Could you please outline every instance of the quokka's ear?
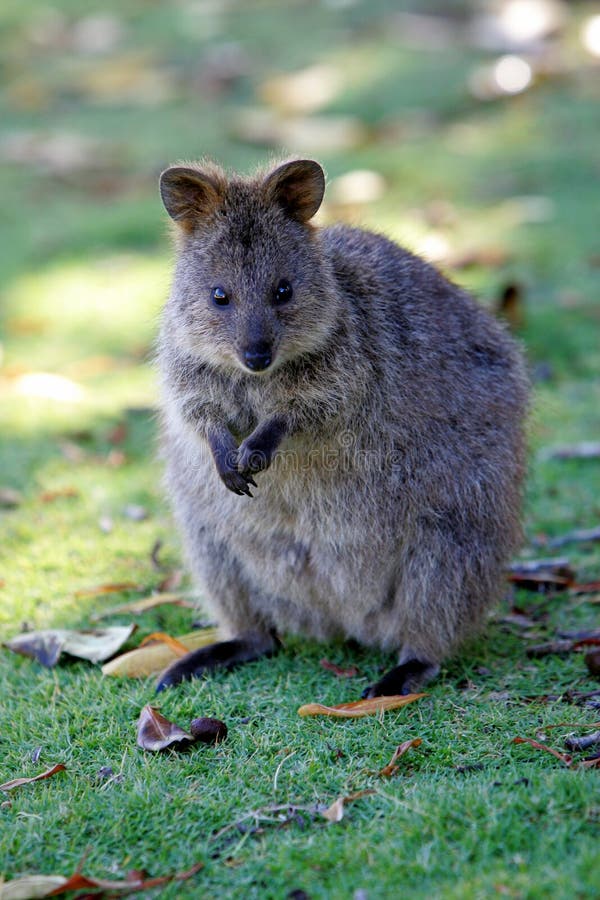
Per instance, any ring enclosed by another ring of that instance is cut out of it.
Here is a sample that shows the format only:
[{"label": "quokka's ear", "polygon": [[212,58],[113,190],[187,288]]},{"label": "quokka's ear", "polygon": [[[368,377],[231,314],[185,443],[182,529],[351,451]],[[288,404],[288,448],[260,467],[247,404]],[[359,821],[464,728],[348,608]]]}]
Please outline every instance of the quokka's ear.
[{"label": "quokka's ear", "polygon": [[190,232],[198,221],[211,215],[222,202],[224,186],[217,177],[193,168],[181,166],[175,166],[167,169],[161,174],[159,184],[162,201],[169,216],[186,230]]},{"label": "quokka's ear", "polygon": [[321,166],[314,160],[296,160],[282,164],[267,176],[264,183],[264,188],[267,199],[272,202],[277,203],[286,211],[289,216],[301,222],[306,222],[317,212],[323,199],[325,188],[325,176]]}]

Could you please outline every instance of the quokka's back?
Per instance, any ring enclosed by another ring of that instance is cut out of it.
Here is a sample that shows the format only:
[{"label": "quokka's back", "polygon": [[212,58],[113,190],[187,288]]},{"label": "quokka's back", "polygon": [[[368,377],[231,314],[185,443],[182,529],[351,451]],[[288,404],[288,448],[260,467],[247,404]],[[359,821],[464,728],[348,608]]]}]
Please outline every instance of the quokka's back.
[{"label": "quokka's back", "polygon": [[161,688],[218,666],[228,667],[276,651],[279,633],[298,632],[324,639],[339,635],[399,653],[397,665],[368,690],[372,694],[405,692],[432,676],[503,590],[503,568],[520,541],[520,497],[524,463],[523,426],[528,385],[519,349],[500,324],[434,268],[381,236],[344,226],[318,229],[309,223],[324,197],[324,176],[318,163],[298,159],[251,178],[227,177],[217,166],[196,164],[168,169],[160,179],[163,202],[176,224],[177,263],[172,293],[164,312],[159,351],[163,390],[163,445],[169,491],[193,572],[226,640],[189,655],[162,674]]}]

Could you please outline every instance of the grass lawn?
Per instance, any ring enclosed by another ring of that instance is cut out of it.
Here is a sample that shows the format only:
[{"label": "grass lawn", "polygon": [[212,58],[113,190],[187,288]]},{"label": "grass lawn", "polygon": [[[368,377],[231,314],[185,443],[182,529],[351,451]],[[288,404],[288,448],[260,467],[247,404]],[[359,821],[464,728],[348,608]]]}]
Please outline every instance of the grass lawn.
[{"label": "grass lawn", "polygon": [[[580,32],[594,5],[571,4],[528,90],[483,101],[468,87],[502,54],[472,42],[472,8],[465,2],[418,4],[434,21],[402,17],[403,5],[374,0],[333,3],[111,1],[101,5],[61,0],[51,7],[7,1],[0,12],[0,46],[5,85],[0,96],[0,222],[0,499],[0,640],[28,627],[87,627],[95,613],[152,591],[182,562],[155,452],[155,380],[151,360],[158,313],[169,287],[171,254],[155,178],[168,162],[207,154],[245,171],[284,149],[322,160],[332,185],[324,220],[344,218],[382,231],[428,255],[490,305],[510,282],[522,287],[525,320],[519,327],[534,379],[523,557],[567,556],[580,584],[600,579],[600,542],[576,542],[552,550],[551,539],[600,523],[600,459],[553,459],[547,448],[596,440],[600,433],[600,333],[598,220],[599,63],[582,46]],[[86,874],[114,880],[143,868],[155,877],[205,864],[192,879],[146,895],[167,897],[314,898],[597,898],[600,894],[600,770],[563,762],[513,737],[536,738],[564,752],[564,736],[600,721],[600,698],[576,702],[567,693],[599,690],[578,652],[530,659],[525,650],[562,632],[599,627],[599,594],[513,592],[507,583],[507,597],[481,636],[447,664],[423,700],[397,711],[357,720],[304,719],[296,714],[302,703],[351,701],[392,661],[381,654],[289,637],[278,657],[153,695],[153,681],[105,678],[96,665],[70,660],[50,669],[0,649],[0,783],[63,763],[67,771],[0,795],[0,880],[34,873],[71,875],[81,860]],[[143,705],[154,702],[184,728],[194,716],[218,716],[230,729],[223,744],[155,755],[136,748],[136,721]],[[139,616],[131,647],[152,631],[189,632],[191,610],[162,607]],[[339,175],[364,168],[379,173],[385,186],[367,202],[344,198]],[[317,812],[337,798],[369,789],[332,825]],[[378,775],[400,742],[421,737],[389,779]],[[296,91],[287,75],[316,66],[316,86]],[[322,658],[360,670],[355,678],[341,679],[320,665]],[[108,595],[84,593],[98,585],[125,582],[139,588]],[[132,616],[113,615],[108,624],[126,624]],[[19,492],[9,506],[5,489]]]}]

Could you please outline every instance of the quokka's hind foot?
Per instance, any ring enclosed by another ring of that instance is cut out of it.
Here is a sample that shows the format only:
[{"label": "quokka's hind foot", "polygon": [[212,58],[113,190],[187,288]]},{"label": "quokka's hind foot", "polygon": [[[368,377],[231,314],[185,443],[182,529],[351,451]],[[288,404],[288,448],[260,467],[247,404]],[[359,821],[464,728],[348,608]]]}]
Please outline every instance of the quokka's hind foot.
[{"label": "quokka's hind foot", "polygon": [[266,634],[255,632],[249,632],[231,640],[217,642],[190,652],[170,665],[162,672],[157,681],[156,691],[160,692],[170,686],[175,686],[183,681],[198,677],[205,673],[221,669],[228,670],[236,666],[275,654],[281,645],[274,633]]},{"label": "quokka's hind foot", "polygon": [[439,672],[439,665],[418,659],[412,658],[388,671],[375,683],[367,687],[361,696],[365,698],[405,694],[417,692],[428,681],[435,677]]}]

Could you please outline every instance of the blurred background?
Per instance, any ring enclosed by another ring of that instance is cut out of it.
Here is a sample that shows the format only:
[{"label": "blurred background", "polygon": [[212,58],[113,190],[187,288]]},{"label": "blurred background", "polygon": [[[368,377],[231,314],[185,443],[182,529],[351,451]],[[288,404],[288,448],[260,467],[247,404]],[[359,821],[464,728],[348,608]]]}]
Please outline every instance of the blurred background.
[{"label": "blurred background", "polygon": [[[2,239],[0,243],[0,504],[6,512],[0,587],[5,598],[0,624],[16,617],[51,618],[49,602],[82,583],[109,575],[149,583],[148,550],[157,536],[170,534],[154,451],[155,385],[151,361],[158,312],[169,288],[171,256],[166,219],[157,194],[157,176],[170,162],[206,156],[244,172],[276,155],[316,157],[328,171],[328,193],[319,221],[343,220],[382,231],[438,265],[508,320],[526,346],[536,387],[531,445],[589,438],[600,430],[599,184],[600,170],[600,4],[559,0],[424,0],[418,3],[377,0],[175,0],[130,0],[35,2],[3,0],[0,16],[0,175]],[[600,514],[586,487],[571,483],[553,499],[533,473],[529,497],[529,526],[552,531]]]}]

